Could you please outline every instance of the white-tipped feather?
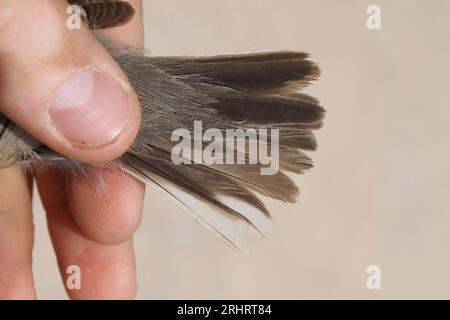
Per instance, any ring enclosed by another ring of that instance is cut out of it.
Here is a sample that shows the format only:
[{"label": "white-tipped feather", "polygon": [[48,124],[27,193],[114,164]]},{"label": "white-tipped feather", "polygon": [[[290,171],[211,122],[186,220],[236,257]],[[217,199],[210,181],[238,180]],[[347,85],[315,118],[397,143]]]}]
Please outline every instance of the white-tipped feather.
[{"label": "white-tipped feather", "polygon": [[266,214],[254,206],[236,198],[218,195],[217,199],[231,209],[239,213],[247,219],[254,227],[258,232],[266,238],[272,238],[275,234],[275,226],[273,220]]},{"label": "white-tipped feather", "polygon": [[151,187],[167,196],[177,204],[183,211],[187,213],[203,226],[210,230],[217,236],[231,245],[235,249],[243,253],[248,253],[249,249],[248,243],[245,234],[249,232],[249,226],[247,222],[234,216],[230,215],[222,209],[207,202],[184,190],[175,184],[153,173],[148,173],[149,180],[145,180],[139,175],[131,171],[127,171],[132,175],[141,180]]}]

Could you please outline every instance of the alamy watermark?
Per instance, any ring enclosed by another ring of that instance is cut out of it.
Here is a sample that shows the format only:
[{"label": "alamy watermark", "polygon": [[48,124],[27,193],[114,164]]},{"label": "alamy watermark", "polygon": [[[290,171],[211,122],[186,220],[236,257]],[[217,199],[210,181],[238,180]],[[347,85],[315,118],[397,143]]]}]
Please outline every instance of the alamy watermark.
[{"label": "alamy watermark", "polygon": [[81,288],[81,268],[77,265],[69,265],[66,270],[66,274],[68,274],[68,276],[66,280],[66,288],[69,290],[80,290]]},{"label": "alamy watermark", "polygon": [[85,14],[83,10],[80,6],[76,5],[69,5],[67,8],[66,12],[68,15],[68,17],[66,21],[66,27],[70,30],[80,30],[82,25],[82,16]]},{"label": "alamy watermark", "polygon": [[377,265],[369,265],[366,270],[366,273],[370,275],[367,278],[366,283],[367,289],[372,290],[381,290],[381,268]]},{"label": "alamy watermark", "polygon": [[371,5],[367,7],[366,13],[369,15],[366,21],[366,25],[369,30],[381,30],[381,8],[377,5]]},{"label": "alamy watermark", "polygon": [[279,169],[279,129],[268,129],[264,128],[254,129],[230,129],[222,130],[215,128],[211,128],[204,131],[202,121],[194,121],[193,135],[190,130],[183,128],[174,130],[171,137],[171,142],[179,142],[172,148],[171,157],[174,164],[178,165],[182,164],[231,165],[242,165],[246,164],[251,165],[261,165],[260,171],[261,175],[273,175],[277,173]]}]

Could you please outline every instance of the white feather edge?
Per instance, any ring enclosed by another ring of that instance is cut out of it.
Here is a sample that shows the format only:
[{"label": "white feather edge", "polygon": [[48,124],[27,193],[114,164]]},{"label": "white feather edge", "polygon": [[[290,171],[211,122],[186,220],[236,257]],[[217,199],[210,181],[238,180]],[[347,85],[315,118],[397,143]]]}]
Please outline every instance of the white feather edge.
[{"label": "white feather edge", "polygon": [[246,222],[237,218],[232,217],[227,213],[221,212],[221,209],[200,199],[169,181],[155,174],[149,172],[148,174],[152,181],[145,180],[137,174],[129,172],[134,176],[170,198],[179,207],[190,215],[199,223],[221,239],[225,241],[238,251],[245,253],[249,253],[249,248],[247,240],[244,235],[245,231],[248,227]]},{"label": "white feather edge", "polygon": [[[203,200],[164,178],[150,172],[147,173],[151,180],[143,179],[141,176],[130,170],[125,170],[129,173],[170,198],[182,209],[194,218],[198,222],[220,238],[228,243],[235,249],[243,253],[249,253],[249,247],[246,235],[250,228],[247,221],[232,216],[220,208]],[[275,232],[274,224],[271,218],[266,215],[258,209],[242,201],[231,197],[219,196],[218,200],[233,210],[241,214],[250,221],[260,234],[266,237],[271,237]]]}]

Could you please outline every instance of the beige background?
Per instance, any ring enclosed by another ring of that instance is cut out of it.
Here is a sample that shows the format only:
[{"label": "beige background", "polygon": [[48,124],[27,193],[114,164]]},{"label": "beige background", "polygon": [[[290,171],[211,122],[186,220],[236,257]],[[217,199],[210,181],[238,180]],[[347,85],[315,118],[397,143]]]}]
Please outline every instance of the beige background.
[{"label": "beige background", "polygon": [[[316,166],[308,175],[298,178],[303,198],[297,205],[269,204],[278,225],[278,238],[271,240],[253,239],[252,253],[246,256],[238,255],[170,202],[153,191],[148,191],[143,223],[135,238],[139,288],[138,298],[450,298],[450,147],[450,93],[449,86],[450,64],[450,1],[400,0],[395,1],[269,0],[151,0],[145,1],[146,43],[154,55],[210,54],[269,49],[307,50],[323,69],[323,77],[308,91],[319,97],[328,111],[324,129],[318,133],[320,148],[313,156]],[[41,209],[35,215],[37,237],[34,264],[39,298],[65,298]],[[374,2],[382,8],[382,31],[369,31],[366,27],[366,7]],[[382,268],[382,291],[369,291],[366,287],[366,266],[376,264]]]}]

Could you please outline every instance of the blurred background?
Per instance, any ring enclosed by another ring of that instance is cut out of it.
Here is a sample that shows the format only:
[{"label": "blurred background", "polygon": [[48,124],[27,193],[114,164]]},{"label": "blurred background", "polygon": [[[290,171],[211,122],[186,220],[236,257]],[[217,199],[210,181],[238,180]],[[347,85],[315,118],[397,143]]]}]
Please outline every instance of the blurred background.
[{"label": "blurred background", "polygon": [[[301,189],[301,201],[293,206],[267,201],[278,227],[278,235],[272,241],[253,237],[250,255],[240,255],[197,223],[169,200],[148,188],[143,223],[135,237],[139,299],[210,299],[399,298],[450,298],[450,90],[449,86],[450,64],[450,2],[446,0],[425,1],[411,0],[348,0],[344,1],[322,0],[189,0],[144,0],[147,46],[153,55],[203,55],[265,50],[297,50],[310,52],[323,71],[322,78],[306,91],[320,99],[328,111],[324,128],[318,132],[319,150],[312,154],[316,167],[304,176],[296,177]],[[35,199],[36,249],[34,253],[34,269],[38,295],[42,299],[66,299],[66,294],[62,286],[39,199]],[[382,30],[368,30],[366,8],[372,4],[381,6]],[[370,264],[381,267],[381,290],[368,290],[366,269]]]}]

